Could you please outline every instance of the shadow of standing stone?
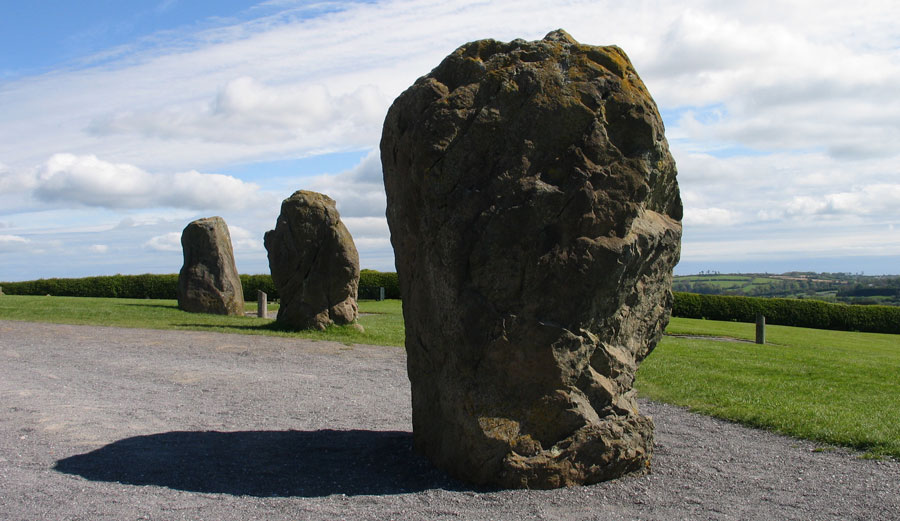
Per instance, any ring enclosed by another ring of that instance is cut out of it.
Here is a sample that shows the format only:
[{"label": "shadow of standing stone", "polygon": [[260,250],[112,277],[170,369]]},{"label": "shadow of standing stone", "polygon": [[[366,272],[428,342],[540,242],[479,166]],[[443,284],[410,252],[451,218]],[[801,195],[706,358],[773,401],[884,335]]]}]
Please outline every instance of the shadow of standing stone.
[{"label": "shadow of standing stone", "polygon": [[184,257],[184,264],[180,271],[177,286],[177,296],[179,309],[191,312],[242,316],[244,311],[244,300],[242,286],[235,263],[230,235],[225,221],[219,216],[196,220],[188,224],[182,234],[181,240]]},{"label": "shadow of standing stone", "polygon": [[560,29],[535,42],[482,40],[463,45],[396,99],[386,117],[381,144],[388,219],[402,294],[416,447],[452,475],[473,483],[514,488],[549,488],[597,482],[648,470],[653,444],[653,421],[639,414],[631,386],[639,363],[658,342],[670,317],[672,269],[679,259],[682,211],[675,166],[654,101],[621,48],[582,45]]}]

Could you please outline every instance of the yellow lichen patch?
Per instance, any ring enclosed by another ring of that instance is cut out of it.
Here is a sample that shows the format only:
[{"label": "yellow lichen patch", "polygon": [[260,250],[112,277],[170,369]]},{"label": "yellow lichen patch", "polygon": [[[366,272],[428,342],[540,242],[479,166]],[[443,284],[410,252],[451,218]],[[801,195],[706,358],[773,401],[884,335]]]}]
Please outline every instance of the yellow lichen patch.
[{"label": "yellow lichen patch", "polygon": [[489,417],[483,416],[478,418],[479,425],[484,433],[491,438],[507,442],[518,438],[520,433],[520,423],[503,417]]}]

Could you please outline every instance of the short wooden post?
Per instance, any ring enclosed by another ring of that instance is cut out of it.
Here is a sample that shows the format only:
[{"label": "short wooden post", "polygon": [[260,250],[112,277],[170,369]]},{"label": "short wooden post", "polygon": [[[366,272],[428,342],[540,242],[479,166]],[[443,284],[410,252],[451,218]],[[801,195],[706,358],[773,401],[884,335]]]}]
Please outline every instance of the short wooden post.
[{"label": "short wooden post", "polygon": [[259,289],[257,295],[258,309],[257,313],[259,318],[267,318],[267,294]]},{"label": "short wooden post", "polygon": [[766,344],[765,335],[765,316],[761,313],[757,313],[756,318],[756,344]]}]

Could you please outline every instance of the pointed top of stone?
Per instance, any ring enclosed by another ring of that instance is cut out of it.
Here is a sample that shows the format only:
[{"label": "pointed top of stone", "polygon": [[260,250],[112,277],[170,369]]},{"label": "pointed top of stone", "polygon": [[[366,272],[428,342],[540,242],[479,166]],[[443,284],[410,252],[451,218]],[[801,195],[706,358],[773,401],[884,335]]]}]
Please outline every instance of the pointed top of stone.
[{"label": "pointed top of stone", "polygon": [[569,33],[564,30],[560,28],[549,33],[542,39],[545,41],[556,42],[572,44],[578,44],[577,40],[574,39]]}]

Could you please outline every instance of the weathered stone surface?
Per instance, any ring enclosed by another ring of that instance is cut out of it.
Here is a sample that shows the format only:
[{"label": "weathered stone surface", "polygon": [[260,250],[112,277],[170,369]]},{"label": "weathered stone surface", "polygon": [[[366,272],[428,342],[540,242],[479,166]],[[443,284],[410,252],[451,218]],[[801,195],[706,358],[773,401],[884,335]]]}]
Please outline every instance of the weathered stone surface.
[{"label": "weathered stone surface", "polygon": [[360,271],[358,254],[350,233],[340,219],[334,200],[325,195],[309,191],[298,191],[283,201],[275,229],[266,233],[264,237],[271,273],[281,301],[275,322],[294,329],[325,329],[330,323],[347,324],[355,321],[358,315],[357,298]]},{"label": "weathered stone surface", "polygon": [[508,487],[546,488],[591,483],[647,470],[652,448],[652,421],[639,413],[631,390],[636,369],[659,340],[670,316],[672,269],[679,259],[682,209],[674,165],[655,104],[622,49],[581,45],[563,31],[555,31],[539,42],[482,40],[464,45],[398,97],[387,114],[381,144],[388,217],[402,293],[416,446],[439,466],[470,482]]},{"label": "weathered stone surface", "polygon": [[242,315],[244,302],[242,286],[235,263],[230,235],[225,221],[220,217],[212,217],[193,221],[186,226],[182,234],[181,241],[183,249],[184,263],[179,274],[177,293],[179,308],[185,311],[229,315]]}]

